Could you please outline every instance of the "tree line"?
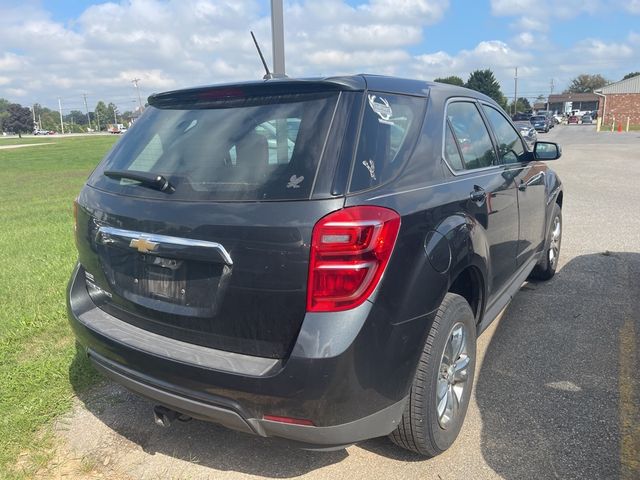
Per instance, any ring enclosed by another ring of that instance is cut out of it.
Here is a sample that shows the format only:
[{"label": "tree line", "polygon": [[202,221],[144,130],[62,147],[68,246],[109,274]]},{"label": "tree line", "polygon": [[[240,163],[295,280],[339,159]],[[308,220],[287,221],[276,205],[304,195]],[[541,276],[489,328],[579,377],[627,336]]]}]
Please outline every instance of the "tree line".
[{"label": "tree line", "polygon": [[[59,111],[44,107],[37,103],[29,108],[0,97],[0,132],[11,132],[19,134],[32,132],[37,129],[60,132],[61,128]],[[106,131],[109,125],[119,123],[128,124],[135,115],[133,111],[118,112],[116,104],[99,101],[93,110],[87,113],[79,110],[71,110],[68,114],[63,114],[64,132],[78,133],[87,132],[89,128],[94,131]]]},{"label": "tree line", "polygon": [[[29,108],[0,97],[0,132],[29,133],[36,129],[60,132],[61,128],[59,111],[53,110],[36,103]],[[96,131],[106,131],[109,124],[128,123],[134,116],[134,112],[130,111],[119,113],[115,104],[99,101],[92,112],[85,113],[79,110],[71,110],[68,114],[63,115],[64,131],[76,133],[86,132],[90,129]],[[493,99],[506,111],[522,112],[531,110],[531,106],[527,98],[521,97],[516,100],[515,108],[512,100],[510,104],[502,92],[499,83],[490,69],[472,71],[466,83],[460,77],[455,75],[441,78],[435,78],[435,82],[445,83],[464,87],[481,92]],[[581,74],[573,79],[564,93],[590,93],[610,83],[606,78],[599,74]],[[627,73],[622,80],[640,75],[638,71]],[[544,96],[539,96],[538,100],[544,99]]]},{"label": "tree line", "polygon": [[[441,78],[435,78],[435,82],[445,83],[464,87],[481,92],[493,99],[507,112],[511,111],[520,112],[531,110],[531,106],[528,100],[522,97],[518,98],[514,109],[513,101],[509,103],[501,90],[499,83],[490,69],[472,71],[466,83],[458,76],[452,76]],[[570,82],[569,87],[562,93],[592,93],[593,91],[603,87],[611,82],[599,74],[581,74],[576,77]],[[623,80],[640,75],[640,72],[630,72],[621,79]],[[546,98],[543,96],[539,96],[538,100]]]}]

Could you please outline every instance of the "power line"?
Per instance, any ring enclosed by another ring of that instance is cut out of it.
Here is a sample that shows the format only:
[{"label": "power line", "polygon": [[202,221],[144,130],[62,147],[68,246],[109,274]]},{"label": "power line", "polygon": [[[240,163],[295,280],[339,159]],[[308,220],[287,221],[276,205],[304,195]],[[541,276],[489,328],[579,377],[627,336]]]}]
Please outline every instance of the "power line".
[{"label": "power line", "polygon": [[514,116],[517,112],[517,97],[518,77],[518,67],[515,67],[515,76],[514,81],[515,79],[515,84],[514,89],[515,87],[514,94]]},{"label": "power line", "polygon": [[87,95],[85,92],[83,95],[86,114],[89,126],[89,129],[92,129],[90,117],[88,108],[87,103]]},{"label": "power line", "polygon": [[143,109],[140,95],[138,83],[141,80],[138,78],[136,78],[132,80],[132,82],[135,86],[137,92],[139,107],[141,113]]},{"label": "power line", "polygon": [[62,110],[61,98],[59,96],[58,98],[59,112],[60,116],[61,130],[62,134],[64,134],[64,126]]}]

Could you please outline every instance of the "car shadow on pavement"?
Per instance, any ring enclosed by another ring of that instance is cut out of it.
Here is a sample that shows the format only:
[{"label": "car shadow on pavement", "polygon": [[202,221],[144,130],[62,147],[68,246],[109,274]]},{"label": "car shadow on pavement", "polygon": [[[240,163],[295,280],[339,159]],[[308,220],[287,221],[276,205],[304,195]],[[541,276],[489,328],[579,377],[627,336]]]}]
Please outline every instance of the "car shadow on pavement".
[{"label": "car shadow on pavement", "polygon": [[[551,282],[525,283],[496,327],[485,352],[482,366],[476,373],[475,395],[482,421],[481,450],[485,461],[499,476],[508,479],[576,478],[618,478],[625,460],[620,448],[620,380],[619,363],[619,335],[624,322],[637,321],[640,303],[640,253],[607,253],[577,256],[561,268]],[[235,432],[213,424],[194,420],[187,423],[176,421],[168,429],[153,425],[152,403],[133,394],[113,382],[105,382],[100,386],[87,391],[79,384],[76,393],[90,417],[69,426],[67,437],[79,434],[74,430],[95,429],[74,442],[78,453],[97,451],[104,455],[102,444],[125,445],[119,448],[130,474],[137,467],[149,473],[157,453],[168,457],[167,461],[184,460],[186,465],[197,465],[217,471],[231,471],[271,478],[291,478],[343,461],[350,455],[345,449],[328,452],[305,451],[283,441]],[[424,458],[395,446],[385,437],[359,443],[358,447],[394,461],[421,462]],[[70,368],[70,379],[83,377],[75,373],[87,368],[86,356],[80,350]],[[633,417],[639,421],[637,405],[626,405]]]},{"label": "car shadow on pavement", "polygon": [[640,422],[637,405],[620,395],[623,384],[632,389],[638,387],[638,356],[630,369],[634,378],[624,378],[624,369],[619,368],[624,359],[623,344],[634,345],[631,350],[640,351],[638,337],[620,341],[623,330],[634,322],[637,333],[640,305],[640,254],[603,252],[575,257],[562,268],[550,282],[526,283],[516,296],[498,325],[485,352],[481,370],[476,373],[475,393],[482,420],[481,448],[484,459],[497,474],[507,479],[578,478],[637,478],[628,469],[635,449],[621,449],[621,421]]},{"label": "car shadow on pavement", "polygon": [[[104,381],[98,386],[89,390],[79,389],[76,394],[88,412],[82,419],[66,421],[66,438],[77,455],[102,458],[109,457],[113,464],[118,463],[118,456],[123,457],[120,467],[133,474],[134,468],[143,468],[152,475],[161,475],[167,465],[154,465],[158,460],[157,454],[165,455],[177,470],[197,465],[219,471],[235,471],[246,474],[275,478],[286,478],[295,477],[328,465],[339,462],[348,456],[345,449],[326,452],[306,451],[279,439],[263,438],[233,431],[208,422],[193,420],[187,422],[175,421],[167,428],[155,425],[153,417],[153,403],[132,393],[110,381]],[[78,350],[70,370],[86,367],[87,360],[83,352]],[[182,467],[175,465],[175,459],[189,462]]]}]

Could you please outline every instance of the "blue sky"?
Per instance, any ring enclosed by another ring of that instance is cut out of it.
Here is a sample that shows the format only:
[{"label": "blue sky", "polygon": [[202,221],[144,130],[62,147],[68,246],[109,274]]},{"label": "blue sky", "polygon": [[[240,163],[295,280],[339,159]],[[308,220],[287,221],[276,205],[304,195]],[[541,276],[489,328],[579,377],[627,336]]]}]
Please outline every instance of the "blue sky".
[{"label": "blue sky", "polygon": [[[581,73],[599,73],[614,82],[630,71],[640,71],[640,0],[363,0],[285,0],[285,26],[288,73],[295,77],[369,72],[427,79],[455,74],[465,78],[476,68],[492,68],[506,95],[513,96],[513,70],[519,66],[519,92],[531,99],[548,92],[552,78],[557,92],[565,88],[573,77]],[[54,107],[61,96],[65,110],[80,109],[82,94],[87,93],[91,108],[98,100],[113,101],[122,110],[131,109],[136,97],[131,79],[139,77],[142,96],[158,91],[194,85],[260,78],[261,70],[247,30],[254,30],[270,59],[269,0],[134,0],[107,2],[80,0],[25,1],[20,3],[0,0],[0,96],[27,105],[35,102]]]}]

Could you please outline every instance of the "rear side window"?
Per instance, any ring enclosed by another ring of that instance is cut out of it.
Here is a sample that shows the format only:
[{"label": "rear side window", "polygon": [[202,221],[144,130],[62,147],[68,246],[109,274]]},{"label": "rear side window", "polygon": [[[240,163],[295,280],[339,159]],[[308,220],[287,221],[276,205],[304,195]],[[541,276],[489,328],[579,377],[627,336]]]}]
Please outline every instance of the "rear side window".
[{"label": "rear side window", "polygon": [[519,135],[506,118],[496,109],[487,105],[483,105],[483,109],[491,124],[497,140],[501,163],[506,164],[517,163],[525,160],[525,149]]},{"label": "rear side window", "polygon": [[407,160],[416,141],[425,111],[427,101],[423,98],[374,92],[367,92],[365,100],[365,105],[360,135],[350,186],[350,192],[355,192],[381,185],[395,176]]},{"label": "rear side window", "polygon": [[475,103],[469,102],[455,102],[448,105],[447,110],[447,120],[451,127],[461,154],[465,169],[473,169],[489,167],[497,163],[497,160],[493,144],[486,126]]},{"label": "rear side window", "polygon": [[461,156],[455,138],[452,133],[451,126],[447,123],[445,138],[445,157],[447,161],[452,168],[457,171],[464,169]]},{"label": "rear side window", "polygon": [[183,200],[272,200],[309,198],[339,94],[327,93],[288,95],[267,97],[252,97],[232,104],[221,102],[218,109],[214,103],[205,108],[150,107],[121,140],[90,179],[90,183],[99,188],[131,195],[166,198],[166,194],[144,187],[132,180],[117,180],[101,175],[106,170],[149,172],[165,176],[176,189],[171,198]]}]

